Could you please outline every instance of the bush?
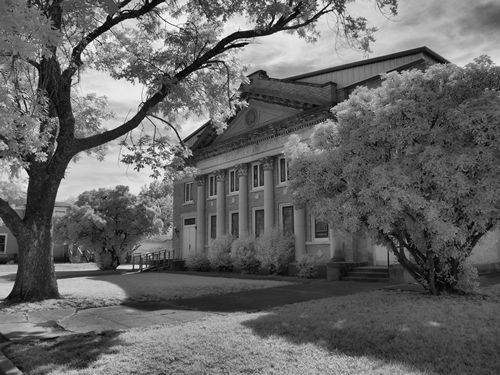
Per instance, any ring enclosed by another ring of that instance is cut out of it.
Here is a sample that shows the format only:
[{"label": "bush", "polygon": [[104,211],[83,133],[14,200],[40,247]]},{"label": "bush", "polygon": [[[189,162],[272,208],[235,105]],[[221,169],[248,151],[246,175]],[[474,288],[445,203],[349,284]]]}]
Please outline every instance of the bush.
[{"label": "bush", "polygon": [[202,254],[196,254],[188,256],[185,260],[185,265],[189,271],[200,271],[205,272],[210,270],[210,264],[208,259],[206,255]]},{"label": "bush", "polygon": [[318,276],[319,266],[325,263],[321,258],[311,255],[305,255],[299,259],[300,260],[296,263],[297,269],[297,276],[303,278],[314,278]]},{"label": "bush", "polygon": [[255,242],[250,238],[238,238],[232,243],[231,250],[231,258],[233,266],[237,268],[241,269],[242,272],[251,273],[257,273],[260,263],[256,256]]},{"label": "bush", "polygon": [[233,266],[231,258],[231,245],[233,241],[233,237],[231,235],[227,235],[220,238],[214,240],[211,245],[209,250],[208,259],[211,267],[219,271],[232,271]]},{"label": "bush", "polygon": [[286,274],[288,269],[288,265],[293,261],[295,248],[294,247],[294,238],[292,234],[288,235],[284,235],[279,229],[275,228],[274,229],[265,233],[257,239],[255,244],[256,248],[256,256],[262,267],[269,268],[269,273]]},{"label": "bush", "polygon": [[459,291],[468,294],[477,293],[479,286],[479,278],[477,268],[467,261],[461,263],[458,269],[457,282],[455,288]]}]

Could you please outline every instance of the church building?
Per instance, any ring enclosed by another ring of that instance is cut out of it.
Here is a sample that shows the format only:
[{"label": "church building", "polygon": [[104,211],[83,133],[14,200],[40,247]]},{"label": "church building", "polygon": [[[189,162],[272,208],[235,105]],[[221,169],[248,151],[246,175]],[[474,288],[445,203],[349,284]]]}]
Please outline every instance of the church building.
[{"label": "church building", "polygon": [[255,238],[275,226],[295,236],[295,259],[307,254],[313,254],[328,260],[333,259],[349,262],[363,262],[370,265],[386,265],[393,260],[386,248],[376,245],[363,236],[337,237],[327,223],[315,218],[307,208],[295,207],[287,189],[289,177],[287,162],[283,154],[283,148],[292,132],[307,142],[315,125],[332,117],[330,109],[347,98],[357,86],[377,87],[381,81],[380,74],[411,69],[425,69],[428,65],[449,62],[427,47],[413,49],[280,79],[270,77],[261,69],[249,75],[249,83],[241,86],[240,92],[249,105],[242,109],[229,122],[225,131],[218,135],[209,121],[186,138],[185,143],[193,151],[192,162],[199,172],[197,176],[175,182],[174,190],[174,230],[173,247],[177,255],[184,258],[196,253],[206,253],[212,240],[222,235],[231,234],[235,237],[251,236]]}]

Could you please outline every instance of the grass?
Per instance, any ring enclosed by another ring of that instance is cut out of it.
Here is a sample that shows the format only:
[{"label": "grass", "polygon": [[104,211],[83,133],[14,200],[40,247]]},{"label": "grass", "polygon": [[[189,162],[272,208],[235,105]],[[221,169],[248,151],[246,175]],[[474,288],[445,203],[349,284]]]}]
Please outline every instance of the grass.
[{"label": "grass", "polygon": [[413,292],[383,291],[331,298],[290,305],[259,313],[240,313],[212,316],[206,319],[174,326],[159,326],[98,334],[92,333],[11,345],[6,348],[6,354],[26,374],[264,374],[497,374],[500,367],[500,284],[483,289],[483,296],[447,296],[435,297]]},{"label": "grass", "polygon": [[[117,305],[128,302],[165,301],[178,298],[189,298],[212,294],[221,294],[239,291],[279,286],[291,284],[284,281],[226,278],[154,272],[144,273],[108,274],[97,272],[94,264],[80,265],[72,265],[56,265],[56,272],[66,272],[66,277],[58,279],[59,292],[64,299],[55,299],[32,303],[25,303],[13,305],[0,305],[0,312],[12,313],[61,308],[74,308],[81,309]],[[0,298],[5,298],[13,287],[13,276],[16,270],[11,266],[0,266]],[[79,277],[79,273],[88,274],[90,270],[91,275]]]}]

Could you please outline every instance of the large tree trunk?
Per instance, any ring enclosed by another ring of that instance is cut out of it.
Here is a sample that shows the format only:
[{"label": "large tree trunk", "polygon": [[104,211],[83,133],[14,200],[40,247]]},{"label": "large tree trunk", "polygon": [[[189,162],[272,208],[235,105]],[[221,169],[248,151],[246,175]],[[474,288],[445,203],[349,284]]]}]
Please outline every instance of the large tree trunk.
[{"label": "large tree trunk", "polygon": [[8,301],[16,302],[25,301],[36,301],[53,298],[59,298],[59,293],[55,275],[52,252],[52,242],[51,223],[46,223],[43,217],[34,219],[34,227],[29,230],[28,234],[18,239],[19,250],[18,265],[18,269],[15,282],[13,289],[7,298]]},{"label": "large tree trunk", "polygon": [[11,229],[18,242],[18,269],[14,286],[6,300],[14,302],[37,301],[47,299],[60,298],[54,269],[52,249],[53,244],[52,237],[52,221],[56,195],[61,180],[68,160],[63,160],[57,164],[58,168],[50,170],[44,163],[32,164],[29,174],[29,180],[26,207],[24,217],[19,225],[11,225]]}]

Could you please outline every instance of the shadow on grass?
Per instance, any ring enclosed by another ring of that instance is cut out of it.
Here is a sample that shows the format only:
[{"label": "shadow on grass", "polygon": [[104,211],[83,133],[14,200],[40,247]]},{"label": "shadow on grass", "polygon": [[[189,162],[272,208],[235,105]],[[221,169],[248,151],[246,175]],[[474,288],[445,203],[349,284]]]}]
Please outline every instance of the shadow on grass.
[{"label": "shadow on grass", "polygon": [[77,334],[48,339],[33,341],[28,343],[24,342],[20,345],[12,344],[5,347],[3,351],[8,358],[22,371],[26,373],[35,373],[40,374],[49,373],[52,371],[58,371],[62,373],[89,367],[104,354],[114,354],[122,350],[123,343],[119,336],[120,333],[116,331],[104,331],[106,332],[96,333],[92,332],[84,334]]},{"label": "shadow on grass", "polygon": [[342,354],[352,357],[366,357],[380,360],[388,365],[396,363],[428,373],[451,374],[497,374],[500,367],[500,318],[498,312],[500,308],[500,299],[481,297],[475,298],[453,297],[438,298],[416,293],[384,292],[380,291],[337,300],[323,300],[314,305],[300,305],[287,306],[273,311],[254,320],[250,320],[242,323],[262,338],[281,337],[293,344],[313,344],[334,354]]}]

